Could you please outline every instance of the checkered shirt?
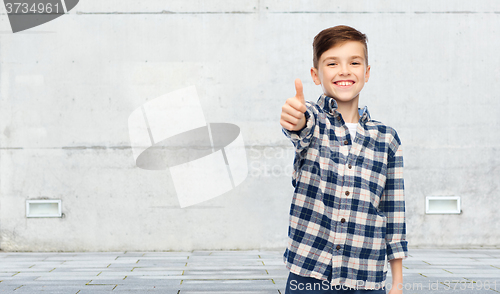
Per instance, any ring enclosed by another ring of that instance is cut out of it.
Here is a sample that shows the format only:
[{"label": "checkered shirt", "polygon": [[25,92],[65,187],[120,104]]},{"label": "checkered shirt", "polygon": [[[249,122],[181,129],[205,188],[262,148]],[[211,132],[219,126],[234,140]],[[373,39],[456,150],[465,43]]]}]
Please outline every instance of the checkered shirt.
[{"label": "checkered shirt", "polygon": [[407,257],[407,251],[402,148],[400,140],[395,130],[381,123],[371,119],[367,108],[359,109],[360,118],[355,139],[352,139],[333,98],[322,94],[316,103],[306,101],[306,125],[301,131],[289,131],[283,128],[285,135],[290,138],[296,149],[292,182],[295,189],[290,210],[288,237],[288,246],[284,255],[284,261],[291,272],[303,276],[324,280],[331,278],[331,284],[360,289],[374,289],[384,286],[387,273],[387,260]]}]

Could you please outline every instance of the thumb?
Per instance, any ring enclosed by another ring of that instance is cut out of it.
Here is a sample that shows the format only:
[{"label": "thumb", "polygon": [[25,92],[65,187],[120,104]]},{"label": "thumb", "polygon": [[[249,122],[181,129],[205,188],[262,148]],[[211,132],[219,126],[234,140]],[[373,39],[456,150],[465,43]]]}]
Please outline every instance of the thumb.
[{"label": "thumb", "polygon": [[296,94],[295,98],[296,97],[304,104],[305,104],[305,100],[303,92],[303,86],[301,81],[298,77],[295,81]]}]

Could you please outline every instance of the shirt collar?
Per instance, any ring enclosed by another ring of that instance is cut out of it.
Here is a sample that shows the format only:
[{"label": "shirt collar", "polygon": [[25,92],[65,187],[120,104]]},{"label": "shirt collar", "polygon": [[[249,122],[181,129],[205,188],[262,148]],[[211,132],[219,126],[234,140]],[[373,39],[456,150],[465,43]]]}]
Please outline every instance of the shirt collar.
[{"label": "shirt collar", "polygon": [[[318,105],[322,108],[328,113],[333,114],[335,114],[336,110],[338,106],[337,102],[332,98],[324,94],[322,94],[319,98],[317,102]],[[360,121],[362,122],[366,122],[371,120],[371,117],[369,112],[367,106],[361,106],[358,110],[360,117]]]}]

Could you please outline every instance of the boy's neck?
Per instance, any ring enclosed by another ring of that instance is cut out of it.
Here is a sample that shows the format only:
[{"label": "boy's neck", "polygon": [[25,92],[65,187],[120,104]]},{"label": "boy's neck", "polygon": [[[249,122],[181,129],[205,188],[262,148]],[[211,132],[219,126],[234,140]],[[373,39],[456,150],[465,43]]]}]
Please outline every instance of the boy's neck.
[{"label": "boy's neck", "polygon": [[341,102],[336,100],[338,106],[337,111],[341,114],[343,119],[345,123],[358,123],[360,117],[359,114],[358,110],[358,106],[359,94],[358,96],[350,101],[346,102]]}]

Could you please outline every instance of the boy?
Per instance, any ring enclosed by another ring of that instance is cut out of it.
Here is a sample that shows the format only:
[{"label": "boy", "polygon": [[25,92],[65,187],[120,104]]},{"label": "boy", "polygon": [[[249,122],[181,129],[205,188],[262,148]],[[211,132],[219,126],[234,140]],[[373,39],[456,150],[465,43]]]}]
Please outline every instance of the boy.
[{"label": "boy", "polygon": [[290,138],[296,149],[292,184],[295,188],[290,211],[288,235],[289,242],[283,258],[290,272],[285,293],[385,293],[385,282],[387,270],[387,259],[390,263],[393,281],[390,294],[402,293],[402,259],[407,257],[404,190],[402,170],[403,164],[401,143],[395,130],[377,121],[371,120],[367,107],[358,110],[359,94],[370,75],[367,52],[366,36],[353,28],[346,26],[336,26],[322,31],[314,38],[313,47],[314,54],[311,75],[315,85],[322,85],[323,93],[316,103],[305,101],[300,79],[295,80],[296,95],[286,101],[282,109],[280,122],[286,136]]}]

